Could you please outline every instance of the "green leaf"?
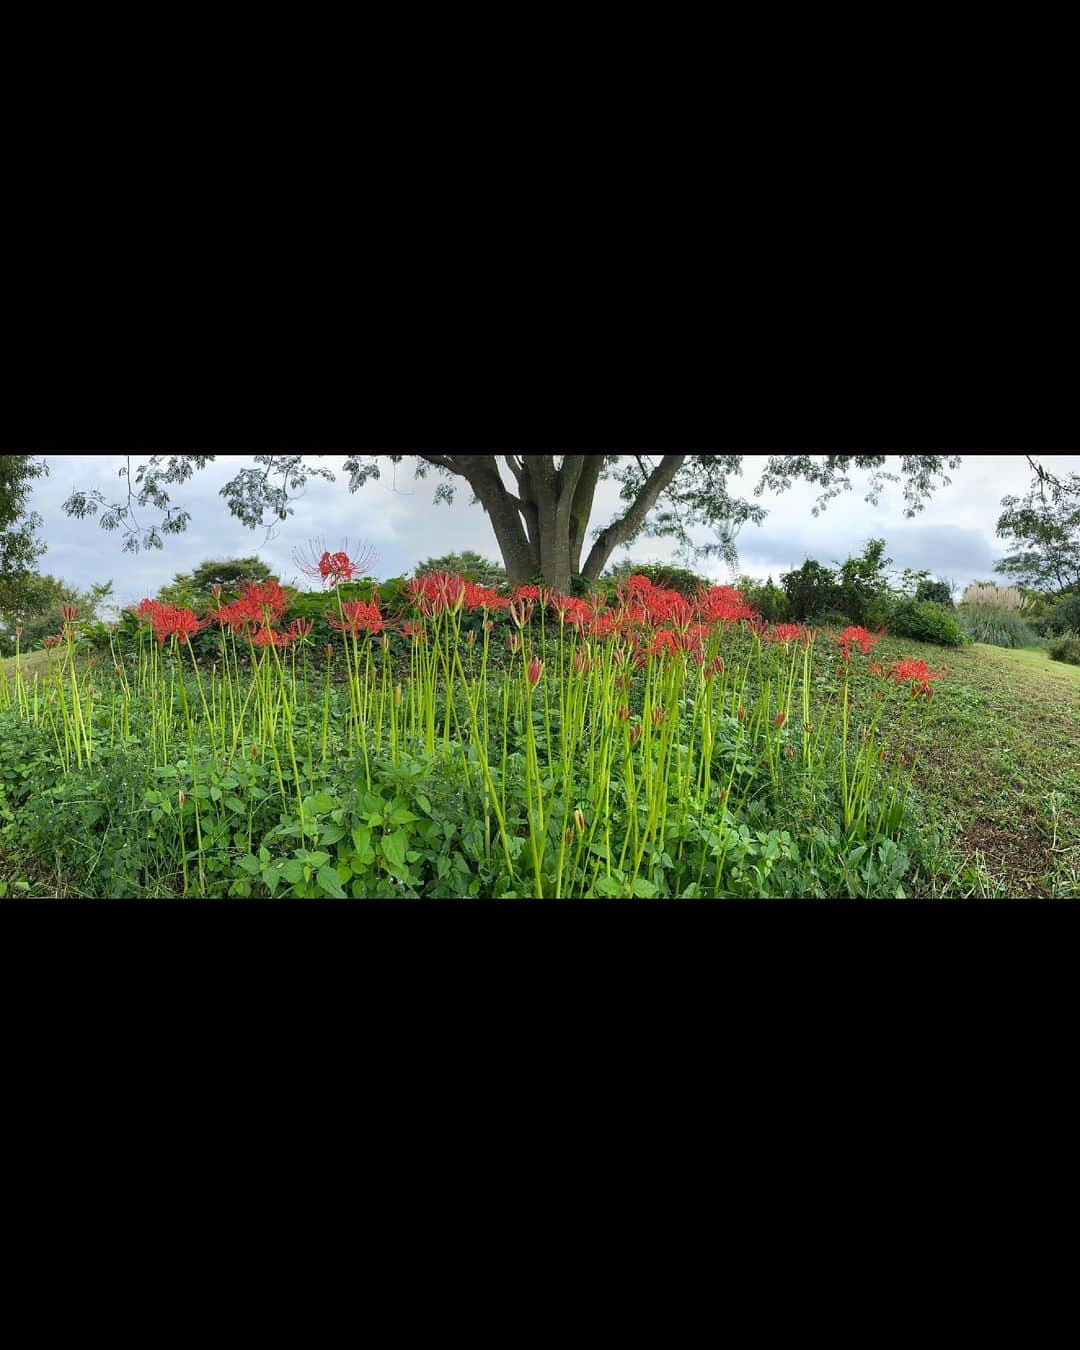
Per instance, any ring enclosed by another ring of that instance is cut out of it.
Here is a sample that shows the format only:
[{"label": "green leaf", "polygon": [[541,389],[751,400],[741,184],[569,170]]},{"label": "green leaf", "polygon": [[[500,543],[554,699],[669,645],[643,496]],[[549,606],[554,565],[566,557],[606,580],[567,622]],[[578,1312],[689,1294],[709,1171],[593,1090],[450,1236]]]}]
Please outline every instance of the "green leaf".
[{"label": "green leaf", "polygon": [[293,884],[299,883],[303,875],[303,864],[297,859],[290,859],[284,865],[282,871],[282,875],[286,882]]},{"label": "green leaf", "polygon": [[342,826],[331,824],[319,830],[319,843],[324,847],[332,845],[336,843],[345,836],[345,830]]},{"label": "green leaf", "polygon": [[354,827],[351,833],[352,840],[357,853],[362,854],[370,847],[371,831],[369,827],[359,825]]},{"label": "green leaf", "polygon": [[408,841],[408,835],[404,830],[398,829],[394,834],[382,837],[381,847],[385,857],[395,868],[403,868]]},{"label": "green leaf", "polygon": [[418,792],[416,796],[417,803],[424,812],[430,815],[432,811],[431,803],[426,794]]},{"label": "green leaf", "polygon": [[658,889],[656,885],[644,878],[640,876],[635,879],[633,887],[633,895],[644,898],[655,898],[658,893]]},{"label": "green leaf", "polygon": [[318,869],[317,880],[324,894],[328,895],[333,898],[347,898],[336,870],[324,864]]},{"label": "green leaf", "polygon": [[233,795],[225,798],[225,804],[228,809],[235,813],[243,814],[246,813],[247,808],[240,799]]},{"label": "green leaf", "polygon": [[388,820],[390,825],[401,825],[417,821],[419,817],[403,807],[398,807],[390,812]]},{"label": "green leaf", "polygon": [[250,854],[237,860],[240,867],[250,875],[254,876],[260,872],[261,868],[259,860],[253,855]]}]

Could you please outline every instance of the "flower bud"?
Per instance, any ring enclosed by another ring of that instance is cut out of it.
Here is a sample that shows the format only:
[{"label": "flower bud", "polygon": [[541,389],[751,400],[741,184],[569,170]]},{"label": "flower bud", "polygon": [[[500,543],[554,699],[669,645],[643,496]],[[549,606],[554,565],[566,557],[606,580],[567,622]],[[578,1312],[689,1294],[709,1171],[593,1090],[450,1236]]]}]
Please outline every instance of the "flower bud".
[{"label": "flower bud", "polygon": [[662,726],[666,718],[666,710],[662,707],[654,707],[651,712],[651,720],[654,726]]},{"label": "flower bud", "polygon": [[183,807],[185,800],[186,800],[184,790],[181,788],[178,793],[178,802],[181,807]]},{"label": "flower bud", "polygon": [[780,710],[774,719],[774,726],[778,728],[782,728],[786,722],[787,718],[786,712]]},{"label": "flower bud", "polygon": [[475,645],[477,638],[477,634],[475,630],[471,630],[466,633],[466,641],[470,647]]},{"label": "flower bud", "polygon": [[737,719],[740,723],[744,721],[745,717],[745,707],[740,706],[737,711]]},{"label": "flower bud", "polygon": [[631,746],[635,745],[639,739],[642,733],[642,726],[639,722],[630,727],[629,736],[629,741]]},{"label": "flower bud", "polygon": [[494,621],[488,619],[483,622],[484,631],[489,633],[493,630],[494,626]]},{"label": "flower bud", "polygon": [[333,645],[327,644],[324,649],[324,654],[328,660],[332,657],[333,651]]},{"label": "flower bud", "polygon": [[803,732],[810,733],[813,729],[812,724],[808,721],[804,721],[802,725]]},{"label": "flower bud", "polygon": [[573,819],[579,835],[583,836],[585,832],[586,824],[584,813],[579,807],[573,813]]},{"label": "flower bud", "polygon": [[529,662],[526,673],[528,682],[531,687],[535,687],[540,681],[543,671],[543,662],[538,658],[534,656]]},{"label": "flower bud", "polygon": [[252,744],[252,758],[258,758],[258,748],[256,744]]},{"label": "flower bud", "polygon": [[619,720],[625,723],[629,721],[631,714],[630,708],[623,704],[618,710],[616,715]]},{"label": "flower bud", "polygon": [[790,759],[794,757],[795,750],[793,746],[789,744],[786,747],[786,756]]}]

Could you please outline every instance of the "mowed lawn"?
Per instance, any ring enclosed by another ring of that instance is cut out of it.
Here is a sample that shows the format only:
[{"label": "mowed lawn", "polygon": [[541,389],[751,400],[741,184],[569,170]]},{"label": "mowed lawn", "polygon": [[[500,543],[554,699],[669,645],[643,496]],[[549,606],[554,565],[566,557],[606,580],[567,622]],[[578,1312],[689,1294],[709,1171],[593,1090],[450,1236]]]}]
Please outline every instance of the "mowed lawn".
[{"label": "mowed lawn", "polygon": [[931,865],[910,883],[914,895],[1080,898],[1080,668],[1053,661],[1041,650],[1009,650],[977,643],[954,651],[891,638],[879,648],[883,657],[913,656],[946,671],[924,716],[908,720],[901,737],[908,753],[916,755],[915,780],[919,797],[918,820],[928,839],[936,832],[940,841]]},{"label": "mowed lawn", "polygon": [[[895,747],[914,760],[915,818],[927,848],[916,872],[904,882],[907,894],[926,898],[1015,897],[1080,898],[1080,668],[1052,661],[1043,650],[1009,650],[978,644],[954,650],[888,637],[873,652],[883,662],[914,656],[944,673],[929,704],[915,706],[891,739]],[[47,675],[46,652],[34,652],[23,658],[23,676]],[[14,660],[2,662],[9,681],[14,674]]]}]

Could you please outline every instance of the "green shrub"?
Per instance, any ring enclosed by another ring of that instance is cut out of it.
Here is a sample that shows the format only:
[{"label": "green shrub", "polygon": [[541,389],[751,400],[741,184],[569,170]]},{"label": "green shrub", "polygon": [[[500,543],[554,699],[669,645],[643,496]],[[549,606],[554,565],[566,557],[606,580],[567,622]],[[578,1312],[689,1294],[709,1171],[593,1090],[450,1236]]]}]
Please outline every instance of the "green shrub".
[{"label": "green shrub", "polygon": [[790,617],[790,604],[786,593],[774,583],[771,577],[763,584],[748,576],[740,576],[736,585],[749,603],[767,622],[780,623],[788,621]]},{"label": "green shrub", "polygon": [[920,601],[907,597],[897,600],[893,606],[888,626],[891,633],[896,636],[943,646],[959,646],[968,641],[955,616],[946,606],[932,601]]},{"label": "green shrub", "polygon": [[1041,622],[1041,629],[1047,636],[1064,635],[1080,631],[1080,591],[1076,591],[1059,598],[1050,606]]},{"label": "green shrub", "polygon": [[1049,652],[1051,659],[1080,666],[1080,633],[1069,633],[1058,638],[1050,643]]},{"label": "green shrub", "polygon": [[1001,605],[973,604],[963,604],[955,611],[961,627],[970,640],[1006,648],[1022,648],[1035,646],[1038,639],[1036,633],[1022,617],[1018,609]]},{"label": "green shrub", "polygon": [[929,600],[943,605],[950,609],[954,608],[950,584],[938,579],[925,578],[918,583],[915,593],[915,599],[919,601]]},{"label": "green shrub", "polygon": [[641,575],[647,578],[658,588],[674,591],[688,597],[696,595],[700,590],[709,588],[714,583],[688,569],[667,563],[638,563],[625,559],[605,573],[602,580],[618,585],[631,576]]},{"label": "green shrub", "polygon": [[816,619],[839,604],[841,597],[841,589],[832,570],[811,559],[806,559],[801,567],[791,572],[781,575],[780,580],[789,600],[791,619],[797,622]]},{"label": "green shrub", "polygon": [[826,610],[814,617],[814,626],[822,628],[844,628],[851,625],[852,621],[849,616],[836,610]]}]

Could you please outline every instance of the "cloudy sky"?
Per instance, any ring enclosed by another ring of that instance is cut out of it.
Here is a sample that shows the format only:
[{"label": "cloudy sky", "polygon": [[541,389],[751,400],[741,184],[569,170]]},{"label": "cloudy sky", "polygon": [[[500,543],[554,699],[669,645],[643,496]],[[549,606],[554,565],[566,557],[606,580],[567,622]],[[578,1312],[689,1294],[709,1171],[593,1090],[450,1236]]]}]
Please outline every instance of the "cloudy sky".
[{"label": "cloudy sky", "polygon": [[[127,456],[89,455],[83,457],[48,455],[49,476],[35,486],[31,507],[42,515],[49,548],[39,567],[81,588],[111,579],[117,601],[123,605],[153,594],[175,574],[210,558],[260,556],[282,580],[309,587],[294,561],[293,552],[318,536],[332,549],[367,539],[376,551],[375,576],[404,574],[423,559],[468,547],[498,559],[495,537],[483,509],[470,505],[467,485],[452,506],[432,502],[436,473],[415,481],[408,459],[395,469],[388,463],[380,479],[350,495],[340,465],[345,456],[325,456],[319,462],[338,471],[337,483],[310,479],[287,522],[279,522],[268,539],[265,527],[251,531],[230,515],[219,491],[250,456],[224,456],[171,493],[173,503],[191,511],[191,522],[183,535],[166,537],[163,550],[124,554],[121,533],[103,531],[95,519],[76,520],[63,513],[62,504],[74,488],[97,488],[116,501],[127,493],[119,473]],[[1022,451],[994,455],[966,454],[949,487],[938,490],[928,507],[913,520],[904,519],[901,486],[888,485],[876,508],[863,500],[865,475],[855,475],[855,490],[836,499],[816,518],[810,513],[819,489],[801,482],[781,495],[767,493],[760,499],[770,512],[763,526],[745,525],[738,539],[741,572],[776,578],[810,556],[828,565],[860,550],[870,537],[884,537],[895,568],[925,568],[960,585],[989,576],[1003,549],[994,532],[1001,496],[1026,492],[1032,474]],[[592,526],[604,525],[620,510],[616,484],[599,484]],[[639,561],[670,559],[676,551],[671,541],[641,539],[628,552]],[[750,499],[765,459],[746,455],[742,476],[730,482],[733,493]],[[1080,454],[1038,457],[1053,471],[1080,471]],[[700,566],[718,581],[733,580],[723,562]],[[144,523],[155,521],[157,512],[138,512]]]}]

